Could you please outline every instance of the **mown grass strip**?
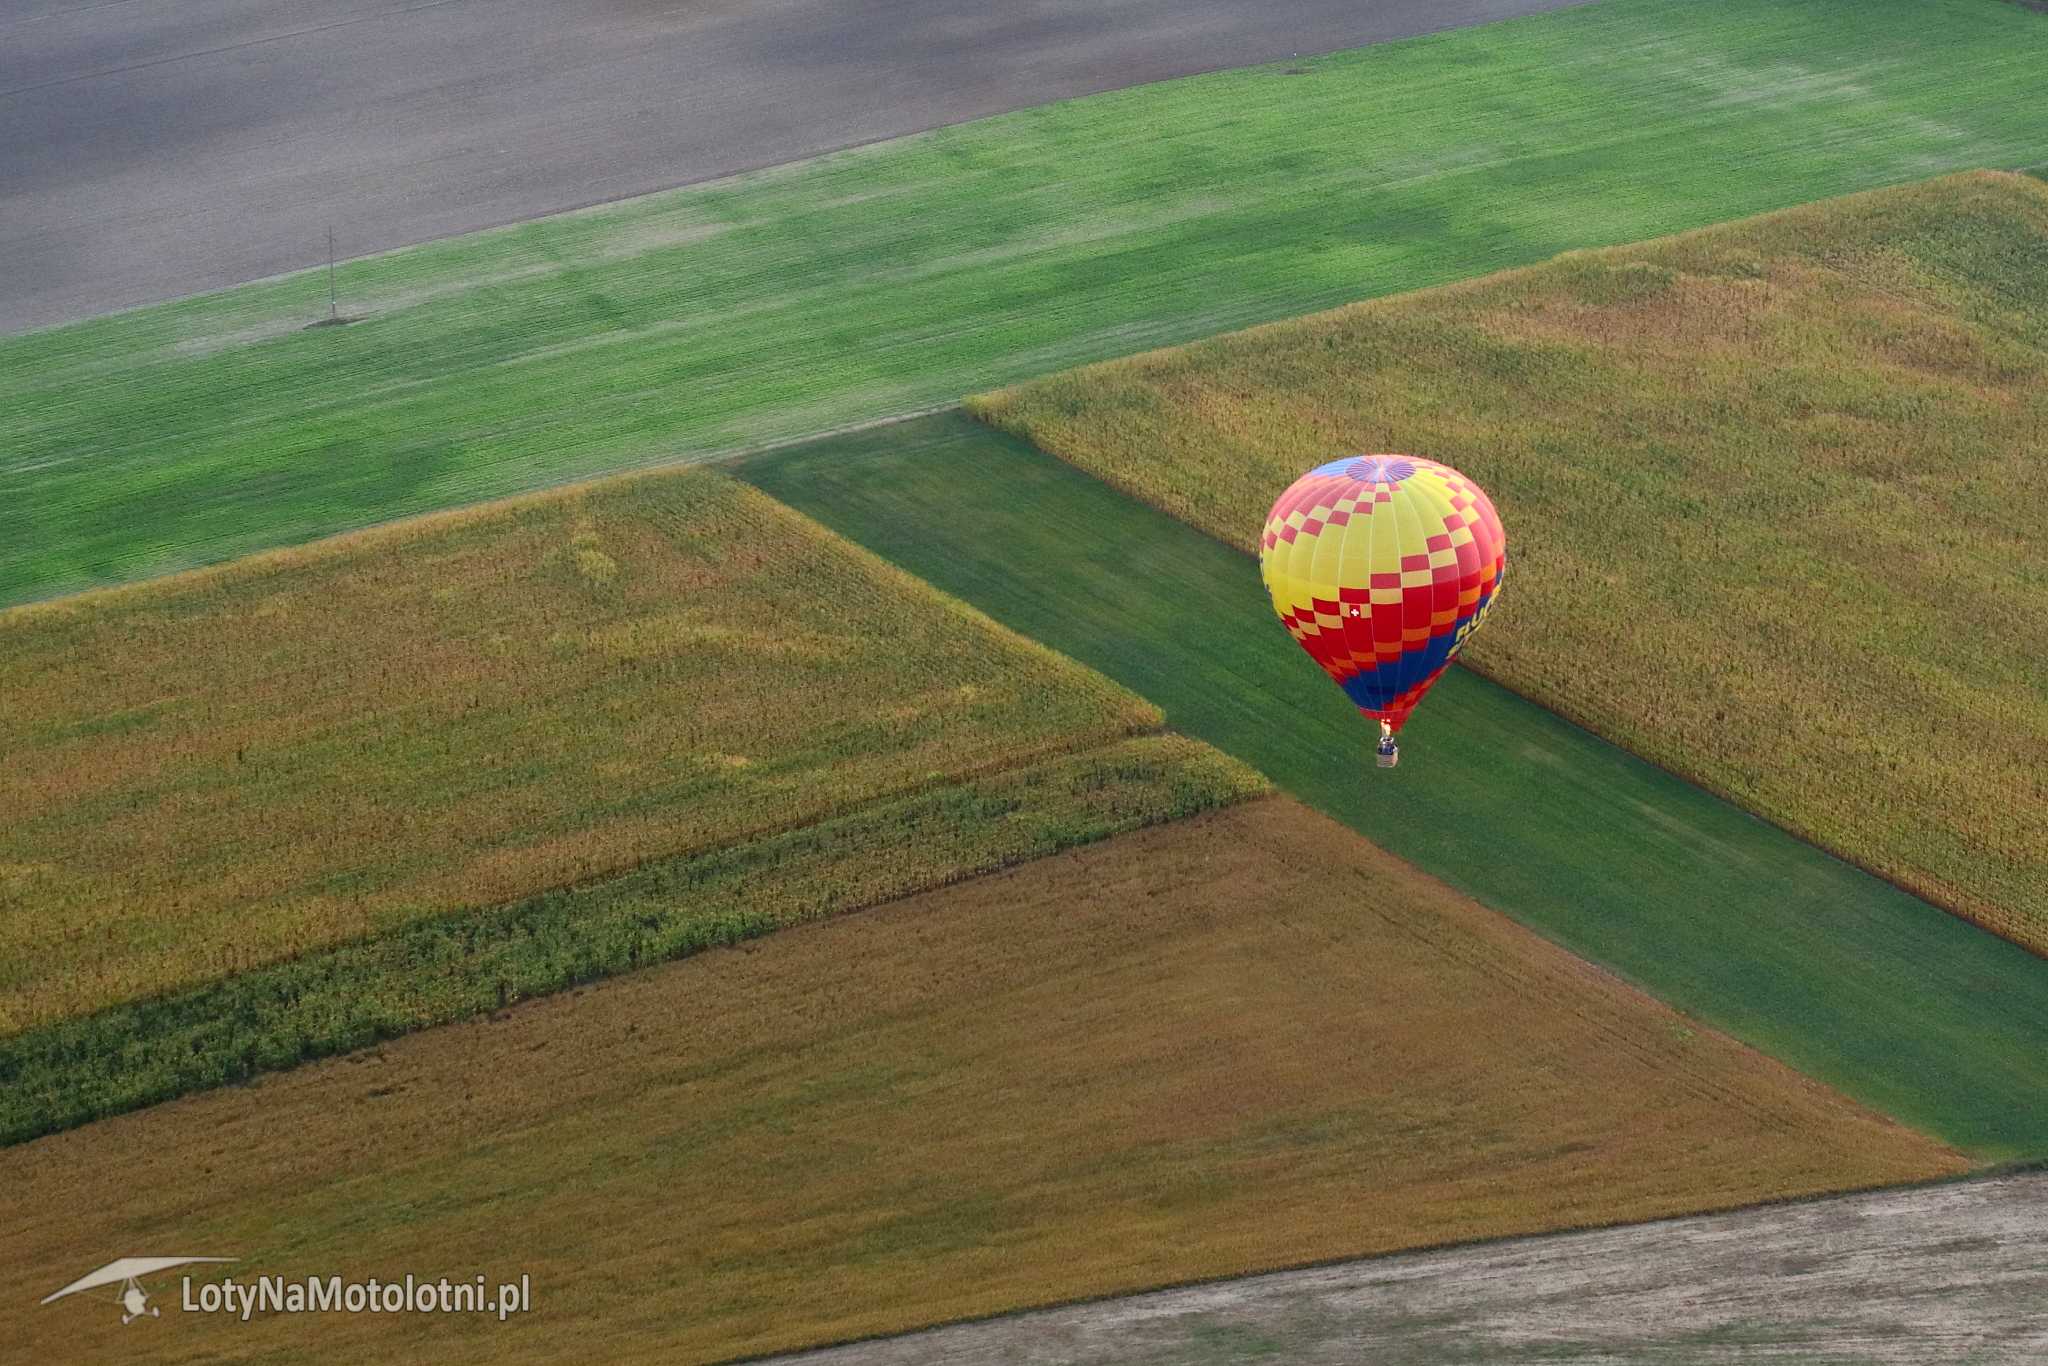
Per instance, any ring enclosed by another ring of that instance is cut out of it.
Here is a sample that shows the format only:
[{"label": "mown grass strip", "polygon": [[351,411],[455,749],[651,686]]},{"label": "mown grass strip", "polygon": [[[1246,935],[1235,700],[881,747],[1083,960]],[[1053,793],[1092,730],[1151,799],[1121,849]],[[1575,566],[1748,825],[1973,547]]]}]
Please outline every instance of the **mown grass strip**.
[{"label": "mown grass strip", "polygon": [[502,907],[445,915],[191,989],[57,1023],[0,1041],[0,1142],[16,1142],[188,1093],[237,1081],[794,924],[944,885],[1115,834],[1231,803],[1268,788],[1263,778],[1206,746],[1179,736],[1148,736],[868,807],[822,823],[695,857],[664,859],[595,885],[549,891]]},{"label": "mown grass strip", "polygon": [[1987,1159],[2048,1155],[2048,968],[2021,948],[1953,917],[1642,761],[1464,669],[1452,670],[1409,726],[1400,769],[1370,768],[1370,729],[1273,620],[1253,559],[1018,441],[953,413],[742,461],[740,476],[1011,626],[1105,673],[1161,706],[1170,724],[1248,762],[1285,789],[1444,880],[1697,1016],[1880,1109]]},{"label": "mown grass strip", "polygon": [[2040,953],[2048,948],[2048,523],[2013,511],[2048,506],[2048,189],[2024,176],[1979,172],[1868,193],[1283,323],[1064,374],[972,401],[978,415],[1249,552],[1272,500],[1308,464],[1352,450],[1412,450],[1453,464],[1488,487],[1510,530],[1514,604],[1461,657],[1514,690]]},{"label": "mown grass strip", "polygon": [[338,272],[349,327],[302,330],[326,311],[324,271],[0,341],[0,604],[59,594],[626,466],[752,445],[954,401],[965,394],[1077,364],[1302,312],[1952,169],[2040,164],[2048,147],[2048,102],[2038,98],[2048,20],[1994,0],[1612,1],[1588,7],[1287,64],[1195,78],[1047,106],[758,174],[352,262]]}]

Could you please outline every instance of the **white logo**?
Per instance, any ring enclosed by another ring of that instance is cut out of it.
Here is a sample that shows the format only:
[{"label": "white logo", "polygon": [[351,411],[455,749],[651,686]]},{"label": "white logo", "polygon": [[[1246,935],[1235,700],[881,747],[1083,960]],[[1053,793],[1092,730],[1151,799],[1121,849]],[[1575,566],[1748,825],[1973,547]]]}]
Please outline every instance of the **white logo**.
[{"label": "white logo", "polygon": [[44,1298],[40,1303],[45,1305],[71,1294],[113,1285],[122,1287],[115,1299],[123,1309],[121,1322],[125,1325],[142,1316],[159,1317],[161,1310],[148,1304],[149,1297],[140,1284],[141,1277],[182,1265],[205,1262],[231,1262],[234,1258],[183,1256],[168,1257],[124,1257],[109,1263]]},{"label": "white logo", "polygon": [[[532,1308],[531,1277],[521,1272],[516,1281],[499,1282],[494,1296],[483,1272],[458,1282],[445,1276],[424,1279],[408,1271],[401,1279],[375,1277],[353,1281],[332,1273],[293,1277],[271,1274],[238,1281],[231,1275],[195,1286],[190,1275],[182,1277],[180,1307],[183,1311],[232,1316],[246,1323],[257,1313],[421,1314],[438,1312],[494,1315],[500,1323]],[[157,1273],[189,1264],[234,1262],[236,1258],[189,1256],[119,1258],[42,1299],[42,1305],[77,1293],[107,1287],[119,1287],[111,1297],[121,1307],[123,1325],[145,1316],[161,1317],[140,1281]]]}]

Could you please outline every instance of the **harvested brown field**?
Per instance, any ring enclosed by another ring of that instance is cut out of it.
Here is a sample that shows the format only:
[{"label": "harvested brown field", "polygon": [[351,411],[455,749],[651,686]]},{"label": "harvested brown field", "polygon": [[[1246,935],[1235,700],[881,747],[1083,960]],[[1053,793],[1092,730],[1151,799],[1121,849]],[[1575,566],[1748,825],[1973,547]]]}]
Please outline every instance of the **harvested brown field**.
[{"label": "harvested brown field", "polygon": [[1291,802],[1270,798],[1126,836],[860,914],[818,923],[356,1054],[0,1151],[0,1180],[18,1214],[0,1234],[0,1291],[8,1336],[32,1359],[129,1347],[106,1304],[34,1301],[119,1252],[170,1244],[239,1259],[234,1274],[532,1278],[532,1313],[502,1325],[461,1315],[226,1319],[183,1313],[173,1276],[155,1338],[185,1359],[335,1361],[711,1360],[1062,1299],[1444,1241],[1620,1221],[1958,1172],[1961,1157],[1684,1018]]},{"label": "harvested brown field", "polygon": [[1906,887],[2038,951],[2048,951],[2048,532],[2035,510],[2048,503],[2048,184],[1985,171],[1844,198],[1630,247],[1570,254],[1538,267],[1351,307],[1053,377],[975,401],[977,413],[1247,551],[1274,494],[1309,465],[1347,451],[1411,450],[1456,465],[1489,488],[1509,529],[1512,569],[1501,606],[1464,656],[1484,674]]},{"label": "harvested brown field", "polygon": [[284,959],[311,949],[827,818],[874,800],[1103,743],[1159,724],[1156,709],[720,475],[698,471],[617,481],[436,517],[162,582],[0,614],[0,1035]]}]

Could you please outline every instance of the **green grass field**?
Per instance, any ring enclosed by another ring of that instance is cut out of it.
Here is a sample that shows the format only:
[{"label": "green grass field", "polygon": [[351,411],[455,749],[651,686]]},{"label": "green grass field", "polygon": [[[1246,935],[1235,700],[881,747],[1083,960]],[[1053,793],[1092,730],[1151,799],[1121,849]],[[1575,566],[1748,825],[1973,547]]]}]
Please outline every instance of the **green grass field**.
[{"label": "green grass field", "polygon": [[1275,496],[1308,466],[1349,451],[1410,450],[1453,464],[1488,488],[1510,532],[1513,589],[1462,658],[1509,688],[2045,955],[2048,951],[2048,527],[2025,510],[2048,506],[2048,191],[2030,177],[1979,172],[1849,197],[1340,310],[1068,373],[972,401],[976,413],[1249,553]]},{"label": "green grass field", "polygon": [[339,274],[348,327],[302,330],[324,312],[324,271],[0,341],[0,603],[46,597],[618,468],[833,429],[1104,357],[1547,258],[1563,249],[1629,241],[1948,169],[2048,163],[2048,102],[2038,98],[2048,19],[1996,0],[1612,1],[1603,4],[1301,62],[1302,77],[1272,67],[1212,75],[1044,107],[700,187],[351,262]]},{"label": "green grass field", "polygon": [[1163,707],[1169,724],[1245,760],[1287,790],[1446,881],[1678,1006],[1871,1105],[1988,1159],[2048,1154],[2048,966],[2015,945],[1944,914],[1460,668],[1449,673],[1406,731],[1402,767],[1384,773],[1369,766],[1370,728],[1273,620],[1253,559],[963,415],[944,415],[749,458],[736,467],[743,478],[1014,628],[1100,670]]},{"label": "green grass field", "polygon": [[853,812],[865,805],[1111,743],[1159,724],[1151,704],[998,626],[730,478],[700,469],[626,478],[413,522],[169,580],[0,613],[0,1023],[0,1036],[278,962],[316,949],[626,871],[649,859],[707,852]]}]

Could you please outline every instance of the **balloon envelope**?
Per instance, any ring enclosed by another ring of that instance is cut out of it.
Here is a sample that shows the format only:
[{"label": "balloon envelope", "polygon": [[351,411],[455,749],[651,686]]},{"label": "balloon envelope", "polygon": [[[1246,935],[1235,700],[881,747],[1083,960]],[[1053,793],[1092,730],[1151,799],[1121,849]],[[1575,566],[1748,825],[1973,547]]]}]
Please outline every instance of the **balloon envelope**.
[{"label": "balloon envelope", "polygon": [[1283,625],[1363,712],[1397,731],[1488,611],[1504,578],[1506,538],[1488,495],[1453,468],[1419,457],[1378,453],[1331,461],[1302,476],[1274,502],[1261,539],[1261,571]]}]

